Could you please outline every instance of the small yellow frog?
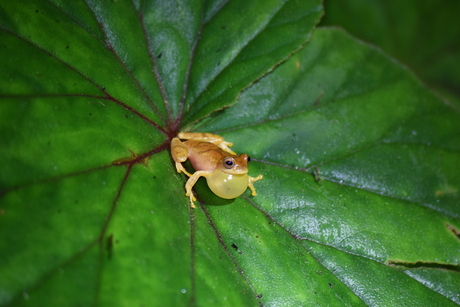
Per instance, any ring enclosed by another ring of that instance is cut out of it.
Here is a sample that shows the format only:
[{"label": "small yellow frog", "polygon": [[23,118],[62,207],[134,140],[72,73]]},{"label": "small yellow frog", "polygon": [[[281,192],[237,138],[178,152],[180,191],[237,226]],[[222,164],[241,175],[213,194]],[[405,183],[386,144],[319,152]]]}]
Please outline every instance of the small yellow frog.
[{"label": "small yellow frog", "polygon": [[[192,189],[199,177],[205,177],[208,185],[212,192],[218,196],[225,199],[232,199],[239,196],[249,187],[252,191],[252,195],[257,195],[253,183],[263,178],[262,174],[255,178],[248,176],[248,169],[247,165],[251,158],[246,154],[237,155],[228,147],[234,145],[226,141],[220,136],[209,133],[179,133],[177,137],[172,140],[171,145],[171,153],[176,165],[177,173],[184,172],[189,178],[185,186],[186,194],[190,199],[191,208],[195,208],[194,201],[197,199],[193,196]],[[181,164],[189,159],[196,173],[190,174]],[[187,141],[182,142],[181,139]]]}]

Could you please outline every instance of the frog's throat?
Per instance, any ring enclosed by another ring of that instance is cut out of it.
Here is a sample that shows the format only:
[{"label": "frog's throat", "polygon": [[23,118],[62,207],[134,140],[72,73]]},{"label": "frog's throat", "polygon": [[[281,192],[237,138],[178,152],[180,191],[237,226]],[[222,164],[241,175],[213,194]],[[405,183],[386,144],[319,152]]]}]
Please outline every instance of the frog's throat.
[{"label": "frog's throat", "polygon": [[218,196],[225,199],[231,199],[235,198],[239,196],[247,189],[248,185],[248,177],[247,173],[241,174],[236,174],[236,175],[223,172],[224,171],[217,171],[206,178],[208,185],[212,192]]}]

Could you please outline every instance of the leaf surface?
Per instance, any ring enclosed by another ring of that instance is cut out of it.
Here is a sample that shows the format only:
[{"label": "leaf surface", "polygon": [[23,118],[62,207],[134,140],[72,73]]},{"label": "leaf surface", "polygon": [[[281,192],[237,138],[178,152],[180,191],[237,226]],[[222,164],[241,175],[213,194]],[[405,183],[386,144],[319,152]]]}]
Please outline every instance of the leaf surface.
[{"label": "leaf surface", "polygon": [[327,0],[325,4],[325,17],[322,21],[322,25],[330,25],[341,26],[354,35],[364,40],[380,47],[416,72],[424,82],[458,105],[460,94],[460,39],[460,29],[457,25],[456,17],[460,7],[460,3],[456,1],[442,0],[430,0],[422,2],[415,0],[402,1],[386,0],[371,1],[361,0]]}]

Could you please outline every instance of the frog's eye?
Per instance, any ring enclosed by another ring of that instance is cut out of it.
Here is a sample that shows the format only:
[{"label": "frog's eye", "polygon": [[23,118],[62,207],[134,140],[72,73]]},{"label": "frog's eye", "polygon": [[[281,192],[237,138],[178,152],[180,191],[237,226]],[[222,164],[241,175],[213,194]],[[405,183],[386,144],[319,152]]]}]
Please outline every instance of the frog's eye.
[{"label": "frog's eye", "polygon": [[249,163],[251,160],[250,156],[247,157],[247,162]]},{"label": "frog's eye", "polygon": [[235,164],[235,162],[233,158],[225,158],[223,161],[223,166],[228,169],[229,169],[233,168],[234,164]]}]

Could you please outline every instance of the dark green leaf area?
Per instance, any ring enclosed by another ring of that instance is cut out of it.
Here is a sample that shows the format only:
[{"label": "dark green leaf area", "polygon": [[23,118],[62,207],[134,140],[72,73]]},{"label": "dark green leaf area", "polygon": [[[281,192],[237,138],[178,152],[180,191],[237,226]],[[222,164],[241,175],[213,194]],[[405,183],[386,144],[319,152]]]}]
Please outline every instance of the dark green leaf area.
[{"label": "dark green leaf area", "polygon": [[[457,264],[460,258],[457,252],[460,242],[452,233],[446,225],[459,220],[450,219],[443,214],[423,206],[418,206],[409,202],[383,196],[364,190],[325,180],[318,184],[311,174],[301,171],[295,171],[277,166],[262,166],[255,161],[250,170],[256,174],[264,174],[265,178],[256,184],[258,193],[254,200],[258,207],[269,215],[296,237],[312,240],[355,254],[364,256],[384,263],[389,259],[413,262],[419,261]],[[421,240],[424,244],[418,244]]]},{"label": "dark green leaf area", "polygon": [[439,106],[438,108],[431,110],[424,114],[419,114],[402,122],[395,130],[384,138],[384,142],[389,143],[402,143],[410,145],[423,145],[427,147],[433,147],[440,150],[444,150],[454,152],[460,151],[460,136],[458,133],[459,125],[458,120],[459,114],[451,108],[446,106],[445,107]]},{"label": "dark green leaf area", "polygon": [[318,21],[322,13],[322,7],[320,1],[285,1],[271,0],[263,1],[229,1],[209,22],[204,25],[200,41],[198,45],[191,73],[186,103],[190,110],[183,119],[185,125],[195,122],[212,112],[234,103],[236,97],[241,91],[270,70],[277,64],[285,60],[293,51],[297,49],[309,39],[311,30]]},{"label": "dark green leaf area", "polygon": [[[24,187],[4,195],[1,200],[0,231],[2,235],[0,250],[5,251],[0,254],[0,274],[1,302],[32,298],[36,292],[40,296],[44,295],[40,287],[56,290],[51,284],[59,284],[59,280],[65,279],[69,286],[80,285],[85,277],[93,279],[98,268],[98,256],[92,251],[105,224],[120,183],[125,173],[125,168],[114,167],[109,169],[103,169],[70,177]],[[86,286],[94,290],[88,290],[94,295],[95,280]],[[74,270],[84,267],[80,275]],[[69,273],[59,277],[64,271]],[[77,274],[78,278],[71,280]],[[86,259],[79,259],[82,255]],[[70,289],[63,289],[68,293]]]},{"label": "dark green leaf area", "polygon": [[[360,261],[368,261],[368,275],[389,274],[402,285],[409,282],[408,288],[418,293],[426,289],[398,269],[386,267],[387,261],[427,264],[435,271],[446,270],[445,265],[455,267],[460,261],[458,254],[459,196],[459,144],[460,119],[458,113],[438,99],[414,78],[412,74],[375,49],[352,39],[341,31],[329,29],[316,30],[311,41],[304,49],[243,93],[236,105],[212,116],[196,127],[201,131],[214,131],[235,144],[235,152],[247,152],[252,158],[249,175],[264,174],[264,179],[255,183],[258,195],[250,198],[252,204],[293,236],[306,242],[316,242],[333,251]],[[431,290],[416,299],[410,298],[410,291],[404,294],[411,306],[413,300],[444,302],[434,291],[450,297],[455,286],[449,290],[441,290],[435,280],[427,278],[425,283]],[[378,294],[362,289],[368,284],[361,280],[362,288],[349,288],[366,302],[372,305],[371,297]],[[394,302],[399,296],[390,282],[386,294],[395,293],[375,301]],[[336,276],[348,285],[361,275]],[[337,266],[342,266],[341,260],[337,260]]]},{"label": "dark green leaf area", "polygon": [[458,292],[458,286],[460,283],[460,274],[457,272],[445,270],[427,269],[417,269],[415,270],[411,270],[405,271],[405,273],[418,281],[422,284],[428,287],[432,287],[431,285],[435,285],[435,290],[460,305],[460,296]]},{"label": "dark green leaf area", "polygon": [[194,210],[193,222],[192,226],[193,236],[192,246],[193,252],[193,275],[194,289],[186,289],[194,292],[193,300],[197,306],[210,306],[214,305],[227,306],[257,306],[259,299],[254,291],[242,272],[242,268],[240,268],[232,257],[232,246],[226,246],[221,239],[215,225],[209,219],[202,210]]},{"label": "dark green leaf area", "polygon": [[[167,116],[166,106],[163,102],[164,97],[161,91],[158,76],[154,73],[156,68],[154,59],[155,55],[151,49],[149,36],[146,29],[149,25],[144,22],[143,10],[147,9],[148,11],[153,8],[137,8],[131,1],[89,1],[88,6],[95,13],[95,17],[100,24],[105,36],[105,42],[113,60],[113,65],[121,68],[124,70],[123,74],[130,78],[130,82],[137,88],[137,92],[144,97],[147,103],[161,114],[165,119]],[[161,80],[169,83],[174,87],[182,90],[182,86],[178,86],[175,82],[170,82],[171,80]],[[131,101],[126,98],[122,101],[130,105]],[[149,108],[145,109],[139,109],[145,113]],[[180,54],[183,50],[180,49],[176,51]],[[122,86],[119,90],[127,90]],[[162,36],[158,31],[157,36]],[[175,42],[175,37],[170,39]],[[115,89],[111,88],[110,94]],[[141,105],[136,106],[138,109]]]},{"label": "dark green leaf area", "polygon": [[[10,18],[0,21],[0,26],[6,34],[28,43],[28,47],[24,48],[23,42],[17,42],[6,48],[1,48],[0,52],[10,52],[14,50],[20,54],[13,58],[24,58],[22,62],[27,61],[27,55],[40,53],[44,56],[52,57],[63,64],[46,65],[49,61],[34,63],[33,67],[39,72],[28,73],[24,72],[22,76],[16,73],[15,78],[17,83],[24,84],[32,77],[35,83],[50,83],[56,87],[55,83],[63,83],[65,87],[75,83],[79,85],[73,73],[65,73],[66,70],[74,71],[94,85],[100,92],[99,96],[112,99],[136,109],[157,123],[162,123],[165,117],[163,109],[164,104],[153,102],[161,97],[151,78],[151,73],[145,63],[150,63],[150,58],[145,40],[138,37],[135,46],[144,46],[140,50],[134,47],[128,50],[142,60],[142,64],[133,60],[125,55],[126,50],[121,50],[115,35],[102,26],[106,22],[102,13],[95,15],[105,37],[101,39],[86,28],[82,27],[64,11],[50,2],[44,2],[26,1],[26,3],[11,2],[1,5]],[[136,28],[135,33],[142,33],[140,25],[133,7],[130,11],[130,19],[136,18],[137,24],[130,26]],[[135,77],[150,81],[151,87],[144,86]],[[79,95],[93,95],[94,89],[89,93],[85,90]],[[61,72],[68,78],[62,79],[54,70]],[[53,92],[45,93],[41,88],[36,94],[57,94]],[[124,10],[117,5],[115,10]],[[82,10],[80,14],[87,14],[86,10]],[[48,85],[44,88],[54,88]],[[90,9],[97,10],[97,6]]]},{"label": "dark green leaf area", "polygon": [[204,2],[203,19],[204,22],[208,22],[224,5],[229,1],[227,0],[206,0],[202,2]]},{"label": "dark green leaf area", "polygon": [[[299,240],[292,236],[275,221],[271,219],[255,207],[253,203],[258,198],[244,197],[231,201],[231,205],[217,205],[223,203],[216,198],[216,203],[211,196],[204,209],[207,218],[212,221],[209,231],[215,232],[221,246],[239,271],[239,279],[247,282],[253,295],[264,305],[280,305],[289,306],[318,304],[322,305],[333,304],[349,306],[360,306],[360,300],[346,287],[312,257],[299,242]],[[330,284],[334,284],[337,287],[331,288]]]},{"label": "dark green leaf area", "polygon": [[[236,129],[248,125],[257,125],[286,118],[297,114],[321,112],[333,119],[327,118],[333,125],[335,117],[340,116],[335,122],[346,128],[347,125],[364,123],[370,126],[369,121],[373,119],[375,124],[367,128],[386,129],[414,112],[425,99],[424,95],[415,93],[423,88],[411,74],[395,63],[388,63],[388,57],[364,44],[358,42],[347,35],[330,29],[319,29],[315,31],[314,38],[300,52],[295,54],[272,73],[266,76],[243,93],[235,106],[223,112],[223,116],[216,116],[211,122],[204,125],[203,129],[218,130]],[[345,115],[353,116],[353,121],[344,124]],[[370,112],[371,116],[365,117],[361,114]],[[404,101],[397,99],[404,97]]]},{"label": "dark green leaf area", "polygon": [[187,83],[189,67],[194,60],[193,55],[200,31],[201,13],[203,4],[201,0],[183,0],[175,2],[172,6],[170,1],[144,1],[139,13],[145,26],[144,27],[145,34],[150,42],[150,49],[152,60],[155,64],[158,76],[161,76],[161,81],[164,88],[164,100],[170,105],[173,117],[178,116],[180,105],[184,91],[184,87]]},{"label": "dark green leaf area", "polygon": [[359,0],[330,0],[325,3],[327,13],[322,21],[323,25],[337,25],[343,27],[352,34],[371,43],[381,47],[382,49],[410,67],[425,81],[431,86],[442,90],[443,94],[449,94],[446,89],[457,96],[450,95],[452,100],[458,99],[460,92],[460,32],[460,28],[457,24],[457,15],[460,10],[460,2],[447,0],[427,0],[422,2],[417,0],[400,1],[396,0],[379,0],[375,1]]},{"label": "dark green leaf area", "polygon": [[[203,125],[198,129],[223,132],[236,144],[246,144],[242,149],[264,161],[305,168],[317,165],[379,142],[404,120],[420,113],[420,109],[431,110],[440,103],[416,81],[412,75],[398,65],[389,62],[388,58],[377,51],[357,42],[339,31],[317,30],[313,39],[303,50],[266,77],[243,93],[239,103]],[[252,142],[245,142],[246,135],[239,132],[246,127],[251,127]],[[257,114],[252,119],[249,114]]]},{"label": "dark green leaf area", "polygon": [[[415,282],[407,275],[402,271],[394,269],[385,265],[366,258],[358,257],[327,246],[307,241],[303,241],[304,245],[321,264],[331,271],[352,291],[362,299],[363,303],[369,306],[401,306],[403,301],[406,306],[422,306],[426,305],[439,306],[456,306],[456,304],[447,298],[436,292],[440,289],[434,289],[430,290],[419,282]],[[427,286],[433,288],[432,284]]]},{"label": "dark green leaf area", "polygon": [[[71,69],[64,63],[37,48],[32,48],[30,43],[7,32],[0,32],[0,56],[6,59],[0,67],[0,72],[3,78],[9,82],[0,82],[0,91],[1,95],[65,95],[69,96],[83,94],[94,96],[103,96],[101,91],[88,80],[75,71]],[[18,65],[18,63],[27,63],[27,65]]]},{"label": "dark green leaf area", "polygon": [[69,306],[69,298],[74,298],[79,301],[75,306],[89,306],[93,303],[96,296],[99,283],[99,277],[98,260],[100,255],[99,250],[97,245],[93,245],[88,250],[60,266],[53,269],[41,280],[34,287],[23,292],[19,292],[15,298],[14,303],[6,306],[42,306],[44,301],[48,306]]},{"label": "dark green leaf area", "polygon": [[143,120],[126,109],[111,101],[100,100],[96,98],[78,97],[58,97],[24,98],[16,97],[2,100],[0,111],[2,115],[0,122],[0,128],[3,134],[0,152],[5,159],[13,162],[4,164],[0,176],[0,185],[2,189],[74,173],[107,166],[121,158],[130,159],[134,154],[140,155],[150,151],[164,141],[164,136]]},{"label": "dark green leaf area", "polygon": [[426,206],[452,217],[460,217],[460,199],[459,194],[460,184],[459,171],[457,167],[460,157],[460,153],[428,146],[423,146],[389,143],[364,149],[350,156],[334,160],[320,167],[322,177],[335,181],[399,199],[405,199],[416,204]]},{"label": "dark green leaf area", "polygon": [[[51,0],[47,2],[53,5],[45,6],[41,3],[39,5],[36,1],[35,4],[38,8],[34,11],[36,14],[48,16],[48,14],[56,14],[56,10],[60,10],[66,18],[71,20],[77,25],[83,29],[94,37],[101,41],[104,39],[104,35],[103,31],[97,21],[94,17],[94,14],[87,2],[79,1],[69,1]],[[62,20],[55,18],[56,23],[60,23]],[[40,11],[40,7],[46,8]]]},{"label": "dark green leaf area", "polygon": [[103,246],[103,258],[101,262],[101,277],[99,295],[96,299],[101,306],[114,306],[118,305],[133,306],[147,305],[153,302],[159,302],[158,298],[161,297],[161,304],[168,306],[183,306],[189,301],[192,293],[191,289],[190,270],[191,261],[189,211],[189,205],[186,201],[183,190],[183,179],[174,174],[168,153],[165,151],[157,155],[154,155],[146,166],[138,164],[133,167],[126,182],[120,189],[120,196],[115,205],[112,217],[104,234]]}]

